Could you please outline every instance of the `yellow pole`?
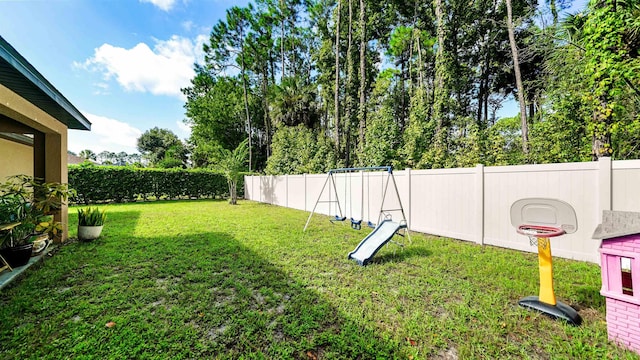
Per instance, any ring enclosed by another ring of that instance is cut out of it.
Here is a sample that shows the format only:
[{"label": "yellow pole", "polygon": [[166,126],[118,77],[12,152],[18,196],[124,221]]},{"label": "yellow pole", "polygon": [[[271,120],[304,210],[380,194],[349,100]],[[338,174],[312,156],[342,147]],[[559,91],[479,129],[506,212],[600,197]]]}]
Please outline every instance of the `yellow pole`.
[{"label": "yellow pole", "polygon": [[539,273],[540,278],[539,301],[551,305],[556,305],[556,299],[553,287],[553,271],[551,250],[550,241],[548,238],[538,238]]}]

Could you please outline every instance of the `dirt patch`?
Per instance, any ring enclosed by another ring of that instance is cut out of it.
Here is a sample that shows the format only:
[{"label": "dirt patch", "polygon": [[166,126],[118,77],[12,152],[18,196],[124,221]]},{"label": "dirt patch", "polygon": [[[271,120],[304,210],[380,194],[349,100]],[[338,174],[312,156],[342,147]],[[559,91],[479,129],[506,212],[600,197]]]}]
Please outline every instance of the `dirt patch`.
[{"label": "dirt patch", "polygon": [[458,353],[456,348],[452,347],[441,351],[433,357],[433,359],[444,360],[458,360],[459,358]]},{"label": "dirt patch", "polygon": [[221,326],[214,328],[210,329],[207,334],[210,340],[214,341],[219,337],[223,335],[227,328],[227,326],[223,324]]}]

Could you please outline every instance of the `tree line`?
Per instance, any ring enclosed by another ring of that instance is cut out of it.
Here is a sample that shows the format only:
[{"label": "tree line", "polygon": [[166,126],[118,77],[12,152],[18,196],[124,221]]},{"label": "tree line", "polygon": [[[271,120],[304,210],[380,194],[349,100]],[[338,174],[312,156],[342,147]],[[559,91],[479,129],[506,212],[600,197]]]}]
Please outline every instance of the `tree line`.
[{"label": "tree line", "polygon": [[[140,152],[154,164],[217,167],[224,163],[225,154],[241,146],[247,146],[249,170],[274,174],[323,172],[333,167],[393,165],[397,167],[432,168],[560,162],[587,161],[607,156],[623,159],[640,158],[640,2],[627,0],[591,0],[584,10],[562,17],[571,0],[547,0],[541,4],[534,0],[392,0],[383,2],[367,0],[259,0],[244,7],[234,6],[226,11],[226,17],[213,26],[208,43],[204,44],[205,62],[195,66],[196,75],[185,89],[185,121],[193,131],[186,144],[164,146],[162,151],[150,151],[159,142],[149,141]],[[508,98],[517,99],[520,113],[513,118],[497,118],[498,111]],[[158,128],[155,138],[166,138]]]},{"label": "tree line", "polygon": [[137,140],[136,147],[139,153],[129,154],[123,151],[118,153],[105,150],[97,154],[93,151],[89,149],[84,149],[77,154],[69,150],[68,153],[103,165],[115,165],[119,166],[134,165],[140,167],[171,168],[185,168],[190,167],[189,156],[190,151],[188,145],[178,138],[171,130],[155,127],[144,132]]}]

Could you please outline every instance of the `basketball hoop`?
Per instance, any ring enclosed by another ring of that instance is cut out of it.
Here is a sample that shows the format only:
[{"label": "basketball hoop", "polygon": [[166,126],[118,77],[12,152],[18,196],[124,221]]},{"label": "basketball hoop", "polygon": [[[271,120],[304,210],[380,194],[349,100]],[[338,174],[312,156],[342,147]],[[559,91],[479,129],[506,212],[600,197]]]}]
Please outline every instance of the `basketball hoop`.
[{"label": "basketball hoop", "polygon": [[518,226],[517,231],[520,234],[525,235],[529,237],[530,246],[536,246],[540,245],[545,250],[549,242],[548,238],[553,237],[559,236],[565,234],[564,230],[560,228],[551,227],[547,226],[531,225],[526,224]]},{"label": "basketball hoop", "polygon": [[577,219],[575,211],[571,205],[558,199],[540,198],[524,198],[514,202],[510,208],[511,223],[518,233],[529,237],[530,246],[537,245],[540,282],[539,295],[526,297],[517,302],[521,306],[536,310],[548,315],[555,319],[562,319],[574,325],[579,325],[582,321],[576,310],[561,302],[557,301],[553,288],[553,271],[550,238],[573,233],[577,230]]}]

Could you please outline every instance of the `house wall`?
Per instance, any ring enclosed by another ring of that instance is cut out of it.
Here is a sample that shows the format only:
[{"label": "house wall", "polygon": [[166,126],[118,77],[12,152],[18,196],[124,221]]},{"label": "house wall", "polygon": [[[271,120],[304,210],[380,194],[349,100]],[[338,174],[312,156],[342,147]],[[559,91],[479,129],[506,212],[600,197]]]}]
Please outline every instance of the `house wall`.
[{"label": "house wall", "polygon": [[8,176],[23,174],[33,176],[33,149],[31,146],[1,138],[0,139],[0,181],[5,181]]},{"label": "house wall", "polygon": [[[577,232],[551,239],[553,256],[599,263],[600,257],[598,251],[601,241],[591,239],[593,232],[602,219],[603,210],[640,211],[640,160],[626,161],[613,161],[608,157],[596,162],[488,167],[481,165],[471,168],[394,171],[394,177],[410,229],[419,232],[535,253],[538,249],[529,245],[528,237],[518,234],[510,222],[510,207],[516,200],[531,197],[555,198],[569,203],[575,210],[578,222]],[[344,217],[377,223],[385,188],[387,192],[384,208],[400,208],[392,183],[388,188],[386,172],[360,172],[347,174],[339,173],[334,175],[335,183],[327,182],[327,174],[286,175],[282,176],[245,176],[245,198],[252,200],[309,211],[332,216],[341,212]],[[340,210],[335,202],[336,193],[339,200]]]},{"label": "house wall", "polygon": [[[16,133],[23,133],[24,128],[33,129],[34,137],[33,157],[30,164],[33,168],[33,176],[41,177],[48,182],[68,183],[67,148],[67,126],[28,101],[4,86],[0,84],[0,117],[12,120],[4,124],[8,129],[1,130],[9,132],[12,126],[16,128]],[[56,220],[62,222],[64,229],[61,241],[67,240],[68,206],[65,204],[59,213],[54,216]]]}]

